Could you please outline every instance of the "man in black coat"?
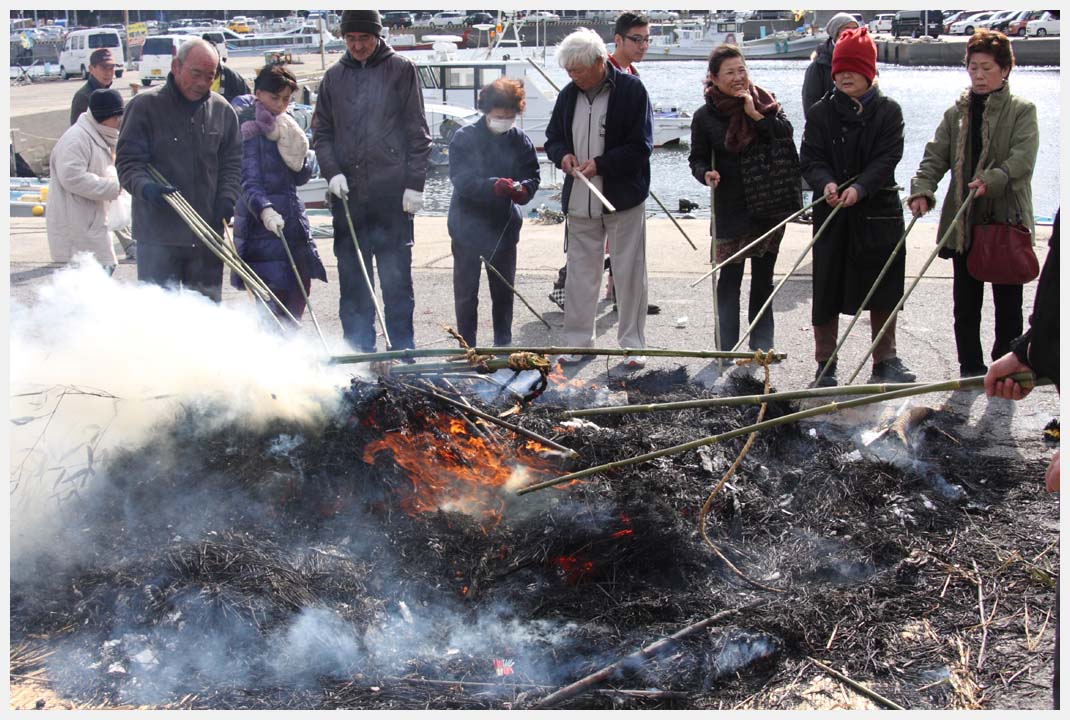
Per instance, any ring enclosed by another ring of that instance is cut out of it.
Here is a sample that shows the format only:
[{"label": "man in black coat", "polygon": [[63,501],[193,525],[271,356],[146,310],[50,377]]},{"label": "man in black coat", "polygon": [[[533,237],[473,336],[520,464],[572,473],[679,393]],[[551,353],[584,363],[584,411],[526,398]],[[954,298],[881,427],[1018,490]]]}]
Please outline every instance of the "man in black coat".
[{"label": "man in black coat", "polygon": [[74,124],[80,115],[89,109],[89,98],[95,90],[111,88],[115,75],[116,65],[110,48],[99,48],[90,55],[90,64],[88,70],[88,80],[75,94],[72,99],[70,115],[70,125]]}]

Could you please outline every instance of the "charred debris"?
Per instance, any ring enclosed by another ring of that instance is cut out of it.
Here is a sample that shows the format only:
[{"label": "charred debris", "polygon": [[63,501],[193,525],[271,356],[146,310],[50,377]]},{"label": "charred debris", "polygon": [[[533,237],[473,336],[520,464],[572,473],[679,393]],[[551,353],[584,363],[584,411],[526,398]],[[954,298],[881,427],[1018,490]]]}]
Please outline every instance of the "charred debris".
[{"label": "charred debris", "polygon": [[[58,506],[66,530],[34,558],[13,558],[11,602],[12,680],[37,678],[80,707],[307,709],[533,708],[556,690],[615,663],[613,670],[556,706],[575,708],[812,708],[823,675],[810,656],[908,708],[1027,707],[1047,701],[1043,678],[1052,629],[1041,627],[1054,598],[1058,529],[1045,514],[1039,464],[986,457],[956,430],[962,419],[941,409],[908,436],[887,438],[885,460],[864,453],[835,425],[784,426],[759,434],[747,457],[713,502],[706,529],[726,558],[769,591],[730,573],[699,535],[698,510],[743,446],[744,438],[520,497],[514,490],[539,479],[751,424],[758,407],[724,407],[562,421],[561,409],[604,401],[605,389],[557,384],[510,421],[579,452],[577,461],[459,411],[397,380],[353,381],[336,415],[324,427],[204,428],[205,408],[186,408],[143,445],[112,452],[93,489]],[[630,404],[712,397],[716,392],[689,381],[683,369],[648,373],[608,388]],[[633,653],[718,612],[725,617],[635,660]],[[437,391],[497,414],[504,406],[439,383]],[[760,383],[732,377],[718,393],[759,393]],[[833,682],[828,708],[848,696],[871,702]],[[765,417],[787,414],[796,405],[770,404]]]}]

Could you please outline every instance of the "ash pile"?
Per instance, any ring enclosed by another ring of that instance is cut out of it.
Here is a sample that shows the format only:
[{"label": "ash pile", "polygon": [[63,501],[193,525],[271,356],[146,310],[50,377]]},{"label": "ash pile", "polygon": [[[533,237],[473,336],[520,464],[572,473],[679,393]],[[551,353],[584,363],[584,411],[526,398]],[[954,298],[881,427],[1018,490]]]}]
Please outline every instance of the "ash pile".
[{"label": "ash pile", "polygon": [[[762,433],[712,503],[702,538],[698,515],[710,492],[740,453],[745,437],[517,497],[515,490],[559,474],[750,425],[758,407],[722,407],[564,421],[562,409],[595,403],[597,390],[557,385],[511,421],[579,452],[574,461],[492,424],[471,418],[399,381],[353,382],[337,411],[320,424],[278,420],[260,428],[218,421],[219,407],[187,406],[138,444],[113,451],[54,508],[62,531],[37,553],[12,558],[11,673],[42,678],[57,695],[81,707],[143,707],[209,709],[532,709],[563,686],[613,664],[613,671],[556,705],[571,708],[798,708],[879,705],[827,681],[813,657],[909,708],[1045,706],[1042,672],[1052,633],[1040,627],[1053,602],[1058,533],[1045,522],[1041,465],[986,458],[955,432],[960,420],[947,410],[934,413],[889,457],[865,455],[834,425],[787,425]],[[609,388],[630,404],[713,397],[681,371],[652,372]],[[724,618],[635,660],[617,662],[697,621],[723,613]],[[734,378],[718,391],[746,395],[762,390],[752,379]],[[504,410],[493,397],[465,399],[492,414]],[[782,402],[768,406],[766,420],[797,409]]]}]

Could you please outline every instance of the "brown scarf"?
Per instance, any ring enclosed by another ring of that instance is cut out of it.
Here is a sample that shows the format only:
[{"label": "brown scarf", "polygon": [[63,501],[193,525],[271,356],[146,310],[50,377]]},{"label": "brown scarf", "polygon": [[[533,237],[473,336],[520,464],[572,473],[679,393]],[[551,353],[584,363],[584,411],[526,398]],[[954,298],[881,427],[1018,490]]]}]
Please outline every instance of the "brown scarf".
[{"label": "brown scarf", "polygon": [[[724,94],[712,83],[705,91],[706,101],[720,112],[730,117],[725,139],[726,149],[731,152],[740,152],[757,137],[755,121],[744,113],[744,99]],[[779,110],[780,105],[770,93],[757,85],[750,83],[749,89],[756,110],[763,115]]]}]

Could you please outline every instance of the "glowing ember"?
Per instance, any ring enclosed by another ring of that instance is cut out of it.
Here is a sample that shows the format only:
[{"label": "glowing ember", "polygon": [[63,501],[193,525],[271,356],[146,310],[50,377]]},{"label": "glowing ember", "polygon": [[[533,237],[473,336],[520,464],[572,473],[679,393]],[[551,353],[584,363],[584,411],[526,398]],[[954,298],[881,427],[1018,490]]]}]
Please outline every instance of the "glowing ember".
[{"label": "glowing ember", "polygon": [[594,570],[594,566],[593,562],[584,560],[571,556],[560,556],[552,559],[552,564],[556,567],[557,571],[566,582],[571,585],[577,584]]},{"label": "glowing ember", "polygon": [[428,427],[415,431],[409,428],[384,433],[381,439],[371,442],[365,447],[362,458],[365,463],[373,463],[380,452],[391,451],[397,465],[405,470],[411,482],[411,487],[396,489],[401,498],[401,509],[410,515],[441,510],[462,512],[480,516],[492,526],[500,520],[506,492],[548,475],[549,463],[529,454],[546,449],[541,444],[529,440],[521,451],[504,445],[489,444],[485,438],[475,434],[464,420],[440,415],[433,419],[427,417]]}]

